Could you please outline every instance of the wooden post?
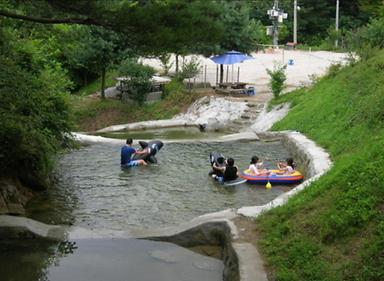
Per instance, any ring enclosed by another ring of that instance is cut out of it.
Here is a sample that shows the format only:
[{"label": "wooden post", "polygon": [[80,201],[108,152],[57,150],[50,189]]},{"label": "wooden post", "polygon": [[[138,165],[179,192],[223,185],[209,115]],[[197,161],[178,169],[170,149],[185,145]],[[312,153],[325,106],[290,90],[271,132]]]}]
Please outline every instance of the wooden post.
[{"label": "wooden post", "polygon": [[228,75],[229,69],[229,65],[227,65],[227,69],[226,78],[226,83],[228,83]]},{"label": "wooden post", "polygon": [[102,68],[101,87],[101,98],[104,99],[105,99],[105,84],[106,68],[104,67]]},{"label": "wooden post", "polygon": [[220,81],[219,79],[220,82],[218,83],[223,83],[224,73],[224,68],[223,64],[220,64]]},{"label": "wooden post", "polygon": [[240,71],[240,67],[238,67],[237,80],[238,84],[239,82],[239,77]]},{"label": "wooden post", "polygon": [[231,70],[232,73],[231,74],[231,83],[234,83],[234,66],[232,63]]},{"label": "wooden post", "polygon": [[175,56],[175,69],[176,75],[179,71],[179,56],[177,53]]},{"label": "wooden post", "polygon": [[205,65],[204,68],[204,89],[206,87],[207,77],[207,65]]},{"label": "wooden post", "polygon": [[218,85],[218,81],[219,69],[219,65],[216,65],[216,87]]}]

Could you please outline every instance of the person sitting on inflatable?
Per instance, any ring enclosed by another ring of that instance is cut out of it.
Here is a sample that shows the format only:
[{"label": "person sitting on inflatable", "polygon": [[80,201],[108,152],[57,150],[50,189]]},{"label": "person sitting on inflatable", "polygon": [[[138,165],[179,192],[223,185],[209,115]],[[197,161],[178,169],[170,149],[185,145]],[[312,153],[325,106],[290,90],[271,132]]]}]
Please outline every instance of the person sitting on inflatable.
[{"label": "person sitting on inflatable", "polygon": [[252,174],[259,175],[267,175],[271,172],[266,169],[263,168],[263,162],[259,162],[259,158],[257,156],[253,156],[251,159],[250,165],[248,169],[250,170]]},{"label": "person sitting on inflatable", "polygon": [[233,181],[233,180],[237,179],[238,175],[238,170],[237,166],[234,165],[234,159],[232,158],[228,158],[226,161],[226,165],[225,167],[221,167],[219,168],[220,170],[223,174],[222,176],[216,176],[215,174],[215,179],[221,182]]},{"label": "person sitting on inflatable", "polygon": [[223,172],[226,165],[225,161],[225,157],[220,153],[216,152],[211,152],[209,158],[209,159],[212,169],[208,174],[214,178],[217,176],[223,176]]},{"label": "person sitting on inflatable", "polygon": [[121,148],[121,166],[124,167],[130,167],[142,165],[147,165],[147,163],[143,160],[142,159],[138,160],[132,160],[132,155],[137,154],[146,154],[147,152],[145,149],[140,151],[136,151],[132,146],[132,142],[133,142],[132,138],[128,138],[125,145]]},{"label": "person sitting on inflatable", "polygon": [[215,161],[212,165],[213,174],[220,177],[223,177],[225,169],[226,163],[224,158],[221,157],[217,159],[217,164]]},{"label": "person sitting on inflatable", "polygon": [[283,174],[288,175],[293,174],[295,171],[295,166],[293,158],[288,158],[287,157],[286,162],[278,162],[277,165],[280,171],[279,174]]}]

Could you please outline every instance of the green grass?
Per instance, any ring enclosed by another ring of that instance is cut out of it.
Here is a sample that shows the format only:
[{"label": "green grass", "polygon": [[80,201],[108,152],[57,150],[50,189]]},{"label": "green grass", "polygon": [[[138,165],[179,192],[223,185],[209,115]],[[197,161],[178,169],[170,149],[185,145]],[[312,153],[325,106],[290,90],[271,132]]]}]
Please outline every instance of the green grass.
[{"label": "green grass", "polygon": [[273,104],[290,101],[293,107],[287,117],[274,126],[273,130],[282,130],[291,129],[300,131],[329,151],[334,162],[332,170],[297,196],[291,199],[288,204],[272,211],[259,218],[257,222],[262,238],[258,242],[268,264],[277,280],[384,280],[384,121],[384,77],[382,67],[384,63],[384,50],[370,60],[346,67],[340,71],[324,78],[311,89],[302,89],[274,100]]},{"label": "green grass", "polygon": [[[74,93],[76,95],[86,96],[101,91],[101,79],[99,76],[99,78],[93,81],[86,86],[83,87]],[[117,71],[111,70],[113,71],[108,71],[106,74],[105,88],[111,87],[115,85],[117,81],[115,79],[118,75],[117,76]]]}]

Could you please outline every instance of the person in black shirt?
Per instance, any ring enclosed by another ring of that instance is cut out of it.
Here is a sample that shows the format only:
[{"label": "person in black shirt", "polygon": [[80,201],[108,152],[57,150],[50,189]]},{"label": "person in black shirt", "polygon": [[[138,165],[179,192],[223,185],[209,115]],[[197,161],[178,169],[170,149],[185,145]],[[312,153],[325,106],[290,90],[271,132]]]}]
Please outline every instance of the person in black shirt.
[{"label": "person in black shirt", "polygon": [[224,182],[226,181],[230,181],[235,180],[238,176],[238,170],[237,166],[234,165],[234,159],[232,158],[228,158],[227,160],[227,164],[224,173]]}]

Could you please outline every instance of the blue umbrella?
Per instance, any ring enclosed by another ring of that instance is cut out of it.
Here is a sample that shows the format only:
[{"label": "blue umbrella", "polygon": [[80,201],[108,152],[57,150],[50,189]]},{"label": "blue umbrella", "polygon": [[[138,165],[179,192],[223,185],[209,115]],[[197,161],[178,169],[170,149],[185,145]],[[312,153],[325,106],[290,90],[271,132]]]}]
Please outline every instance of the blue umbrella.
[{"label": "blue umbrella", "polygon": [[213,61],[218,64],[228,64],[226,65],[238,63],[245,61],[245,60],[254,59],[253,57],[242,53],[237,51],[229,51],[225,53],[224,54],[211,57],[209,58]]}]

